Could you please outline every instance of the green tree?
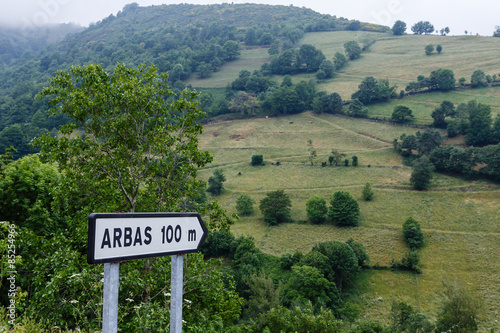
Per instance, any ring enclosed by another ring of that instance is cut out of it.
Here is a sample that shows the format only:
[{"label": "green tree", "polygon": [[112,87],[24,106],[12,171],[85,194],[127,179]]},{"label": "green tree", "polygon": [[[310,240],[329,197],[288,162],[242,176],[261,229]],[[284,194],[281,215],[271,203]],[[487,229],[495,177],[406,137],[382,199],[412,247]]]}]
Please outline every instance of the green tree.
[{"label": "green tree", "polygon": [[359,209],[359,205],[356,199],[351,196],[349,192],[342,191],[338,191],[333,194],[331,201],[330,200],[329,219],[331,221],[336,225],[341,226],[355,226],[358,224],[358,220],[360,211]]},{"label": "green tree", "polygon": [[223,49],[225,53],[225,55],[224,59],[228,61],[231,61],[237,59],[240,55],[240,53],[241,47],[239,43],[233,40],[229,40],[224,43]]},{"label": "green tree", "polygon": [[313,145],[312,140],[308,140],[309,160],[312,166],[314,165],[314,161],[317,157],[317,152]]},{"label": "green tree", "polygon": [[241,194],[236,201],[236,209],[239,215],[252,215],[254,211],[253,205],[256,201],[249,196],[244,194]]},{"label": "green tree", "polygon": [[453,71],[449,69],[437,69],[439,70],[432,71],[429,80],[429,90],[449,91],[455,89],[456,82]]},{"label": "green tree", "polygon": [[348,245],[352,248],[358,261],[358,267],[362,267],[368,264],[370,260],[365,247],[362,243],[354,241],[351,237],[346,243]]},{"label": "green tree", "polygon": [[254,166],[258,166],[263,165],[263,155],[252,155],[251,161],[251,165]]},{"label": "green tree", "polygon": [[352,159],[352,166],[356,167],[357,165],[358,167],[358,158],[357,156],[353,156]]},{"label": "green tree", "polygon": [[328,208],[327,207],[325,198],[317,195],[314,195],[307,200],[306,205],[306,209],[308,218],[312,223],[317,224],[323,223],[328,212]]},{"label": "green tree", "polygon": [[363,186],[362,195],[363,200],[368,201],[372,201],[374,196],[374,193],[369,182],[366,182],[364,188]]},{"label": "green tree", "polygon": [[354,98],[349,105],[348,110],[348,115],[349,115],[356,118],[363,118],[368,116],[368,108],[364,106],[364,105],[358,98]]},{"label": "green tree", "polygon": [[357,42],[355,41],[345,42],[344,47],[346,56],[351,60],[355,60],[361,57],[361,48]]},{"label": "green tree", "polygon": [[495,30],[496,29],[493,33],[493,37],[500,37],[500,26],[495,26]]},{"label": "green tree", "polygon": [[313,246],[312,252],[316,251],[322,254],[328,258],[328,263],[333,272],[334,282],[341,293],[342,288],[348,285],[359,271],[358,260],[354,251],[348,244],[338,241],[330,241],[319,243]]},{"label": "green tree", "polygon": [[[89,266],[82,255],[87,236],[87,219],[90,212],[178,211],[185,203],[185,198],[197,195],[204,186],[203,182],[196,180],[197,170],[211,161],[210,153],[198,150],[198,136],[203,128],[198,121],[203,114],[193,101],[197,94],[187,90],[175,98],[167,83],[167,75],[159,74],[156,68],[143,66],[132,70],[119,63],[112,73],[107,73],[99,65],[73,66],[68,73],[59,71],[39,96],[48,98],[53,107],[48,113],[54,114],[65,113],[73,121],[62,127],[59,138],[45,135],[35,141],[42,147],[41,158],[56,162],[67,181],[55,191],[50,192],[54,207],[61,206],[69,216],[70,227],[52,237],[42,238],[23,228],[21,251],[25,252],[18,282],[23,290],[31,289],[31,294],[25,310],[45,318],[52,325],[92,331],[98,330],[99,300],[102,294],[102,265]],[[202,327],[220,323],[223,327],[239,317],[242,301],[235,291],[233,280],[220,269],[220,260],[204,260],[202,254],[191,254],[186,261],[184,296],[193,302],[184,313],[184,319],[195,323],[194,314],[204,317],[195,322]],[[163,294],[170,286],[157,281],[169,281],[170,263],[169,257],[133,261],[121,267],[120,293],[132,299],[136,308],[123,304],[121,331],[131,331],[138,327],[151,331],[169,319],[165,309],[166,299],[154,297]],[[198,206],[198,211],[205,216],[207,227],[212,230],[227,230],[232,221],[216,203]],[[206,295],[211,302],[205,302],[201,295]],[[143,321],[146,315],[152,320]]]},{"label": "green tree", "polygon": [[438,315],[436,326],[439,331],[443,332],[447,331],[455,333],[463,333],[478,332],[478,319],[481,306],[479,302],[479,298],[472,295],[471,292],[458,285],[444,284],[444,293],[445,299],[443,300],[441,312]]},{"label": "green tree", "polygon": [[338,297],[338,292],[335,283],[328,281],[324,276],[317,268],[304,265],[305,266],[296,266],[298,265],[292,267],[292,273],[288,282],[284,289],[285,305],[290,305],[292,301],[296,302],[305,303],[306,300],[311,301],[313,305],[323,305],[329,307],[335,304]]},{"label": "green tree", "polygon": [[492,140],[492,132],[491,127],[492,123],[491,112],[491,106],[479,103],[474,100],[467,103],[467,110],[469,121],[469,125],[466,131],[466,142],[468,145],[479,146],[484,146],[490,144]]},{"label": "green tree", "polygon": [[339,52],[336,52],[333,59],[334,65],[336,70],[338,70],[342,68],[347,62],[347,59],[345,55]]},{"label": "green tree", "polygon": [[[167,84],[167,74],[158,74],[156,67],[141,66],[136,70],[118,64],[113,73],[106,73],[100,65],[72,66],[69,72],[59,72],[51,80],[49,86],[41,91],[39,98],[50,97],[49,101],[53,108],[49,110],[49,114],[65,113],[74,121],[60,127],[61,137],[55,138],[45,134],[34,142],[42,148],[41,157],[58,163],[61,167],[78,175],[75,180],[90,194],[111,199],[109,210],[134,212],[139,206],[141,211],[174,211],[184,195],[195,195],[203,184],[196,180],[197,169],[213,160],[209,152],[198,150],[198,136],[203,129],[197,120],[204,115],[192,101],[197,94],[186,90],[175,100],[165,98],[173,95]],[[76,128],[82,128],[84,135],[73,135]]]},{"label": "green tree", "polygon": [[436,148],[440,146],[443,141],[443,138],[440,133],[438,129],[427,129],[422,133],[419,131],[417,131],[417,136],[416,136],[418,144],[418,151],[420,155],[428,155]]},{"label": "green tree", "polygon": [[41,236],[52,236],[69,227],[64,212],[64,202],[61,208],[53,205],[54,195],[60,187],[66,186],[63,175],[58,170],[56,165],[42,163],[37,155],[28,155],[20,159],[13,162],[8,162],[9,154],[3,156],[6,160],[0,176],[0,215],[2,219],[14,224],[19,228],[28,228],[35,234]]},{"label": "green tree", "polygon": [[357,304],[349,302],[346,302],[339,310],[341,317],[342,318],[348,322],[349,322],[349,329],[353,328],[352,327],[352,324],[358,319],[360,314],[361,314],[361,308]]},{"label": "green tree", "polygon": [[449,101],[443,101],[440,106],[433,111],[431,115],[434,121],[433,122],[433,126],[439,128],[446,128],[447,122],[446,124],[445,118],[448,116],[454,116],[455,112],[455,108],[453,103]]},{"label": "green tree", "polygon": [[436,47],[436,51],[438,52],[439,55],[441,53],[443,48],[442,47],[441,45],[437,45]]},{"label": "green tree", "polygon": [[411,27],[412,32],[415,34],[430,34],[434,32],[434,27],[430,22],[426,21],[419,21]]},{"label": "green tree", "polygon": [[414,161],[412,168],[412,173],[410,178],[410,182],[414,189],[419,191],[428,189],[432,178],[432,172],[434,171],[434,167],[427,156],[425,155]]},{"label": "green tree", "polygon": [[396,86],[390,86],[388,79],[382,79],[378,80],[373,77],[366,77],[361,83],[358,87],[358,91],[357,91],[351,95],[351,99],[359,99],[364,105],[380,101],[386,101],[397,96],[396,91],[395,93]]},{"label": "green tree", "polygon": [[429,56],[430,55],[432,54],[434,50],[434,46],[431,44],[429,44],[425,46],[425,54]]},{"label": "green tree", "polygon": [[485,73],[481,70],[475,70],[471,76],[471,86],[474,88],[486,87],[487,85],[486,77]]},{"label": "green tree", "polygon": [[270,225],[275,225],[291,221],[290,212],[291,205],[291,201],[288,195],[282,190],[275,190],[277,191],[268,192],[264,198],[260,202],[259,207],[264,217],[265,222]]},{"label": "green tree", "polygon": [[250,275],[246,280],[246,284],[248,285],[249,293],[248,301],[246,303],[246,309],[243,315],[246,318],[256,318],[259,314],[263,314],[272,309],[280,305],[281,284],[277,285],[274,283],[273,279],[267,277],[263,271],[259,273]]},{"label": "green tree", "polygon": [[304,65],[307,72],[316,72],[320,67],[325,57],[321,50],[316,49],[313,45],[307,44],[302,44],[299,50],[299,58],[300,63]]},{"label": "green tree", "polygon": [[334,64],[329,60],[323,60],[320,65],[317,74],[316,72],[316,77],[321,80],[330,78],[334,75],[335,68]]},{"label": "green tree", "polygon": [[397,20],[394,24],[391,30],[392,30],[393,34],[397,36],[402,35],[405,33],[407,27],[405,22],[401,21],[402,20]]},{"label": "green tree", "polygon": [[334,149],[332,149],[331,154],[332,158],[333,156],[333,161],[335,164],[335,166],[339,166],[339,165],[341,162],[343,157],[345,157],[345,155],[344,153],[340,153],[338,150]]},{"label": "green tree", "polygon": [[221,195],[221,194],[224,189],[223,183],[227,180],[221,169],[216,169],[213,174],[208,180],[208,186],[206,191],[210,193],[215,196]]},{"label": "green tree", "polygon": [[411,217],[408,217],[403,224],[403,234],[408,245],[412,250],[416,250],[420,248],[424,245],[424,236],[422,232],[420,227],[420,223]]},{"label": "green tree", "polygon": [[402,105],[399,105],[395,107],[391,116],[391,120],[400,123],[404,123],[406,119],[413,118],[412,110],[411,109],[407,107]]}]

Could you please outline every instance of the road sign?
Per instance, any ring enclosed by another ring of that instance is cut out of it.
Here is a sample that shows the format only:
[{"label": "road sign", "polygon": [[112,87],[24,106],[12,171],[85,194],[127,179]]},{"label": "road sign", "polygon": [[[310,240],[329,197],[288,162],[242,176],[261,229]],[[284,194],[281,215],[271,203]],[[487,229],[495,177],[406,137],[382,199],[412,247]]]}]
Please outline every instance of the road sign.
[{"label": "road sign", "polygon": [[88,240],[88,248],[87,259],[88,263],[94,264],[119,261],[197,252],[207,235],[207,229],[198,213],[94,213],[89,216]]}]

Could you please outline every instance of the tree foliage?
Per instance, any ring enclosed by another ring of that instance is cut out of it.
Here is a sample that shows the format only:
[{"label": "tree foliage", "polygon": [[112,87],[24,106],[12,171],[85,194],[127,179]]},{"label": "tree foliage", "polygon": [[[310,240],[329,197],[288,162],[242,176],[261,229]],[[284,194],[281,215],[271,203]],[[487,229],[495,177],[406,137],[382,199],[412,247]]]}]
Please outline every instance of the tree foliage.
[{"label": "tree foliage", "polygon": [[402,20],[396,20],[391,30],[395,36],[403,35],[405,32],[407,27],[405,22],[401,21]]},{"label": "tree foliage", "polygon": [[236,201],[236,209],[239,215],[252,215],[254,211],[253,205],[256,201],[249,196],[245,194],[241,194]]},{"label": "tree foliage", "polygon": [[358,201],[350,195],[349,192],[341,191],[336,191],[333,195],[330,201],[331,206],[329,210],[329,214],[328,216],[330,221],[339,226],[356,226],[358,223],[359,213],[360,213]]},{"label": "tree foliage", "polygon": [[412,169],[412,173],[410,178],[410,182],[414,189],[419,191],[428,189],[432,178],[432,172],[434,171],[434,167],[427,156],[424,155],[414,162]]},{"label": "tree foliage", "polygon": [[442,303],[442,308],[437,319],[437,329],[440,331],[447,331],[455,333],[475,332],[478,331],[478,322],[481,305],[479,302],[479,298],[473,296],[471,292],[461,286],[458,285],[444,284],[444,299]]},{"label": "tree foliage", "polygon": [[374,193],[369,182],[366,182],[364,188],[363,186],[362,195],[363,200],[368,201],[372,201],[374,196]]},{"label": "tree foliage", "polygon": [[359,58],[360,58],[362,49],[356,41],[349,41],[344,44],[345,53],[348,59],[351,60],[355,60]]},{"label": "tree foliage", "polygon": [[226,178],[221,169],[216,169],[213,174],[208,180],[208,186],[206,190],[206,191],[215,196],[221,195],[224,188],[223,183],[225,182]]},{"label": "tree foliage", "polygon": [[328,211],[325,198],[317,195],[314,195],[307,200],[306,205],[306,209],[308,218],[312,223],[317,224],[324,222]]},{"label": "tree foliage", "polygon": [[420,223],[411,217],[409,217],[403,224],[403,234],[408,245],[412,250],[416,250],[420,248],[424,245],[424,236],[422,232],[420,227]]},{"label": "tree foliage", "polygon": [[358,91],[352,94],[351,99],[359,99],[364,105],[376,102],[387,101],[391,98],[397,97],[395,92],[396,86],[390,86],[388,79],[380,79],[378,80],[373,77],[366,77],[361,83],[358,87]]},{"label": "tree foliage", "polygon": [[[195,180],[198,168],[210,162],[212,158],[209,153],[198,149],[198,137],[203,127],[196,122],[203,114],[192,101],[196,94],[185,90],[177,100],[165,99],[174,93],[167,87],[167,74],[158,74],[156,67],[140,66],[136,71],[119,64],[112,74],[108,73],[99,65],[73,66],[69,72],[58,72],[47,87],[39,94],[39,98],[50,97],[51,114],[65,113],[74,121],[61,127],[61,138],[54,138],[47,134],[36,140],[35,144],[41,147],[41,158],[58,162],[60,166],[79,174],[78,181],[84,185],[90,193],[114,198],[115,209],[133,212],[138,208],[144,211],[173,211],[185,194],[194,194],[201,184]],[[82,128],[84,135],[72,135],[76,128]]]},{"label": "tree foliage", "polygon": [[292,221],[290,215],[291,201],[289,197],[283,190],[275,190],[277,191],[268,192],[264,198],[260,202],[259,207],[264,217],[265,222],[270,225],[275,225]]},{"label": "tree foliage", "polygon": [[399,123],[404,123],[406,119],[413,118],[412,110],[411,109],[407,107],[402,105],[399,105],[395,107],[391,116],[391,120],[392,120]]},{"label": "tree foliage", "polygon": [[434,32],[434,27],[430,22],[426,21],[419,21],[411,27],[412,32],[415,34],[430,34]]}]

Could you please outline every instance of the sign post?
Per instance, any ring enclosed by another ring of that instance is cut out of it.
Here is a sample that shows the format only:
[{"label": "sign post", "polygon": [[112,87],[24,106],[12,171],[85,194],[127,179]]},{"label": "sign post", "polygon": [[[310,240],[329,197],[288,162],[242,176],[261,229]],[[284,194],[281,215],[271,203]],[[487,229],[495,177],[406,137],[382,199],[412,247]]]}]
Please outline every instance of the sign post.
[{"label": "sign post", "polygon": [[182,333],[182,313],[183,291],[183,255],[173,255],[171,258],[171,297],[170,310],[171,308],[170,317],[170,333]]},{"label": "sign post", "polygon": [[182,333],[183,269],[183,254],[191,253],[199,251],[208,231],[198,213],[93,213],[89,217],[87,262],[91,264],[104,263],[103,320],[103,333],[117,333],[119,266],[120,261],[172,255],[171,282],[171,302],[170,329],[171,333]]}]

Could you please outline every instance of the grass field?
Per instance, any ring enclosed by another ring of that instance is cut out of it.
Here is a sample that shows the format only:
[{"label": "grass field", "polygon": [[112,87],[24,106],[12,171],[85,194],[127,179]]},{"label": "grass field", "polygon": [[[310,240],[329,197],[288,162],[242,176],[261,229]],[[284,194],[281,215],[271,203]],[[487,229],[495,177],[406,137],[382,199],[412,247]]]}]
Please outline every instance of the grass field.
[{"label": "grass field", "polygon": [[[409,180],[411,169],[403,165],[400,157],[394,153],[390,142],[403,133],[412,134],[416,129],[324,115],[306,113],[282,118],[261,118],[222,122],[205,126],[200,145],[214,154],[214,163],[200,171],[200,177],[206,180],[216,168],[222,168],[226,176],[225,191],[219,199],[225,208],[234,212],[236,199],[243,193],[250,195],[257,202],[254,216],[241,218],[231,229],[237,235],[253,235],[258,247],[267,254],[280,255],[287,251],[309,251],[313,245],[321,241],[354,239],[365,244],[372,264],[389,265],[393,259],[398,260],[408,251],[402,236],[402,222],[411,215],[420,222],[426,238],[426,245],[421,251],[422,274],[372,270],[363,272],[354,291],[353,300],[362,305],[364,317],[383,321],[387,320],[393,299],[406,301],[432,318],[438,313],[443,282],[457,282],[475,292],[484,302],[484,313],[480,331],[500,330],[500,262],[498,258],[500,254],[500,186],[486,181],[469,181],[435,173],[430,191],[417,192],[410,189]],[[305,201],[315,193],[328,199],[337,190],[346,190],[359,200],[361,211],[360,226],[352,228],[339,228],[329,225],[312,225],[306,222]],[[258,209],[258,203],[269,190],[283,189],[291,198],[293,223],[272,227],[266,226]],[[354,155],[358,156],[360,165],[356,167],[320,167],[333,148],[345,153],[348,160]],[[361,201],[362,187],[369,180],[376,194],[373,202]],[[310,138],[319,153],[314,166],[309,165],[307,142]],[[258,167],[249,166],[252,154],[263,154],[266,165]],[[272,165],[279,160],[280,166]]]}]

